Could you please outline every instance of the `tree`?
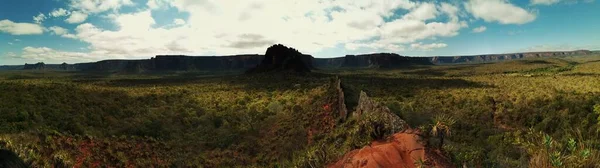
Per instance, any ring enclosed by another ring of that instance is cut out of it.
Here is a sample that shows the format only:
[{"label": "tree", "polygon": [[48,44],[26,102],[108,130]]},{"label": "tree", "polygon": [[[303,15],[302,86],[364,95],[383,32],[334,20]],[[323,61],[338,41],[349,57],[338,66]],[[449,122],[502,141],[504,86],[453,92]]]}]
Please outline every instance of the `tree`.
[{"label": "tree", "polygon": [[450,136],[451,134],[451,128],[455,121],[453,118],[447,115],[442,114],[434,117],[431,132],[432,135],[437,137],[440,139],[439,148],[440,149],[442,149],[444,141],[444,137],[446,136]]}]

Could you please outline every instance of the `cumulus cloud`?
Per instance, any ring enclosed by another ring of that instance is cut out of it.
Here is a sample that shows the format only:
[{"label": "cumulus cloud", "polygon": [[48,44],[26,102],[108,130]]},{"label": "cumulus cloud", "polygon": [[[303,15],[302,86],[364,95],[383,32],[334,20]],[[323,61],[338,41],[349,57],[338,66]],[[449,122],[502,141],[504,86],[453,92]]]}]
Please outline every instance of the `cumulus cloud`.
[{"label": "cumulus cloud", "polygon": [[375,43],[347,43],[343,45],[345,46],[345,48],[352,51],[360,49],[367,49],[374,50],[378,52],[395,52],[404,51],[405,49],[406,48],[402,45],[398,44]]},{"label": "cumulus cloud", "polygon": [[62,8],[57,8],[59,9],[55,9],[47,15],[54,17],[59,17],[66,16],[70,14],[71,13],[66,10]]},{"label": "cumulus cloud", "polygon": [[414,9],[410,12],[408,14],[404,15],[404,19],[409,20],[421,20],[423,21],[433,19],[437,17],[438,11],[434,3],[421,3]]},{"label": "cumulus cloud", "polygon": [[482,19],[487,22],[497,22],[503,24],[523,24],[531,22],[537,18],[536,14],[530,11],[528,11],[513,4],[506,0],[470,0],[464,3],[465,9],[475,17],[475,18]]},{"label": "cumulus cloud", "polygon": [[38,15],[33,17],[34,22],[38,24],[41,24],[46,18],[47,17],[43,14],[41,13]]},{"label": "cumulus cloud", "polygon": [[75,11],[70,14],[70,17],[65,20],[68,23],[73,24],[80,23],[84,22],[87,18],[88,16],[89,15],[85,13],[80,11]]},{"label": "cumulus cloud", "polygon": [[448,15],[450,19],[454,21],[459,19],[458,15],[459,13],[459,8],[451,4],[445,2],[441,2],[439,6],[439,11],[440,11]]},{"label": "cumulus cloud", "polygon": [[52,33],[56,35],[60,35],[61,37],[74,39],[78,38],[73,34],[70,34],[68,29],[63,28],[58,26],[53,26],[49,28],[48,29],[53,32]]},{"label": "cumulus cloud", "polygon": [[420,50],[427,51],[440,48],[444,48],[447,47],[447,44],[443,43],[434,43],[428,44],[418,43],[414,43],[410,45],[411,48],[415,50]]},{"label": "cumulus cloud", "polygon": [[8,42],[8,45],[13,45],[13,43],[12,42]]},{"label": "cumulus cloud", "polygon": [[69,6],[74,9],[76,9],[82,12],[87,14],[92,13],[99,13],[104,12],[110,10],[117,10],[121,8],[123,6],[127,6],[135,4],[129,0],[70,0],[70,2]]},{"label": "cumulus cloud", "polygon": [[477,27],[472,30],[473,33],[479,33],[483,32],[487,30],[487,27],[483,26],[479,26],[481,27]]},{"label": "cumulus cloud", "polygon": [[93,58],[95,57],[91,57],[89,53],[73,52],[58,51],[51,48],[45,47],[34,47],[28,46],[24,48],[23,47],[22,53],[19,57],[19,58],[23,58],[25,59],[42,61],[57,62],[62,62],[66,60],[82,61],[86,61],[97,60]]},{"label": "cumulus cloud", "polygon": [[28,35],[43,34],[44,29],[41,25],[37,24],[27,23],[16,23],[9,20],[1,20],[0,23],[0,32],[3,32],[14,35]]},{"label": "cumulus cloud", "polygon": [[149,6],[147,7],[153,10],[160,9],[161,9],[165,7],[169,6],[169,4],[168,0],[148,0],[147,4],[145,5]]},{"label": "cumulus cloud", "polygon": [[[358,1],[348,0],[331,1],[313,0],[306,0],[301,3],[291,0],[273,0],[235,1],[236,5],[231,5],[232,1],[164,0],[148,0],[146,7],[130,13],[119,13],[118,8],[132,4],[130,0],[71,0],[70,7],[74,12],[63,11],[57,8],[49,16],[68,16],[67,23],[83,23],[88,16],[108,11],[115,11],[105,17],[115,24],[116,29],[109,30],[91,23],[78,24],[73,34],[61,27],[54,26],[47,29],[53,33],[62,37],[76,39],[89,44],[90,53],[66,52],[45,48],[27,48],[30,57],[46,58],[43,53],[57,53],[69,56],[82,56],[86,58],[133,58],[137,56],[146,59],[149,55],[164,54],[214,55],[224,55],[244,53],[262,53],[266,47],[275,43],[289,45],[305,53],[311,54],[329,48],[341,46],[349,50],[368,49],[378,52],[398,52],[406,50],[405,44],[416,50],[429,50],[446,46],[442,43],[424,44],[416,42],[421,40],[457,36],[461,29],[469,27],[466,22],[460,20],[460,7],[450,3],[424,2],[401,0]],[[185,20],[176,17],[170,26],[157,27],[150,11],[164,8],[174,8],[190,16]],[[402,15],[394,14],[396,10],[408,11]],[[384,19],[395,18],[387,23]]]}]

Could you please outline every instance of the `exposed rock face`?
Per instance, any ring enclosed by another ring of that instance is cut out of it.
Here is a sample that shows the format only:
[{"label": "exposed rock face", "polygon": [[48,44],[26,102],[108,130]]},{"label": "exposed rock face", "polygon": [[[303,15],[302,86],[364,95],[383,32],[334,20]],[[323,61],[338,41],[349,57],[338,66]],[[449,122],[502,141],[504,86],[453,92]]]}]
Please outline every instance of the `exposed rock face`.
[{"label": "exposed rock face", "polygon": [[354,113],[353,112],[353,117],[358,118],[362,128],[367,130],[367,132],[370,132],[373,139],[380,139],[391,135],[394,133],[402,131],[408,128],[408,124],[398,116],[392,113],[389,108],[376,102],[368,97],[366,93],[361,91],[358,104]]},{"label": "exposed rock face", "polygon": [[472,63],[485,62],[489,62],[518,59],[529,58],[555,57],[561,56],[584,55],[589,55],[593,52],[586,50],[578,50],[576,51],[571,51],[549,52],[535,52],[523,53],[501,54],[478,55],[472,56],[442,56],[430,57],[432,63],[438,64],[459,63]]},{"label": "exposed rock face", "polygon": [[336,92],[337,92],[337,100],[336,105],[338,106],[337,108],[339,112],[338,117],[342,122],[345,121],[348,116],[348,110],[345,101],[345,94],[342,88],[341,87],[341,80],[338,78],[337,78],[334,83]]},{"label": "exposed rock face", "polygon": [[272,72],[287,71],[302,72],[300,73],[310,72],[312,68],[312,61],[313,57],[309,55],[305,55],[301,53],[295,49],[286,47],[286,46],[279,44],[270,47],[266,50],[265,56],[262,62],[255,68],[249,70],[248,73]]},{"label": "exposed rock face", "polygon": [[448,158],[441,155],[439,151],[434,151],[425,147],[418,132],[412,130],[408,130],[403,132],[397,133],[390,137],[385,141],[375,141],[361,149],[354,150],[348,153],[341,159],[335,163],[328,166],[330,168],[355,168],[359,167],[372,168],[379,168],[383,167],[388,168],[415,168],[423,166],[424,167],[453,167]]}]

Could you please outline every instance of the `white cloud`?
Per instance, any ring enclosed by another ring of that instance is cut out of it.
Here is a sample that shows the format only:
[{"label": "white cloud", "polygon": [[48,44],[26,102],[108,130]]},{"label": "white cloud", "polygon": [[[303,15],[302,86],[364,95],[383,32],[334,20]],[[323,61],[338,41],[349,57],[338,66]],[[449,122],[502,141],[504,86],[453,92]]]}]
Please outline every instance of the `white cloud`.
[{"label": "white cloud", "polygon": [[468,27],[465,22],[460,22],[454,21],[443,23],[445,22],[431,22],[427,23],[423,21],[415,20],[410,20],[400,19],[388,23],[382,27],[382,35],[381,37],[382,41],[390,41],[398,43],[410,43],[419,40],[438,37],[450,37],[458,35],[458,31],[462,28]]},{"label": "white cloud", "polygon": [[69,0],[71,1],[69,5],[71,8],[76,9],[83,12],[87,14],[90,13],[99,13],[104,12],[110,10],[117,10],[121,8],[123,6],[134,5],[134,3],[129,0]]},{"label": "white cloud", "polygon": [[160,9],[165,7],[169,5],[169,1],[167,0],[148,0],[147,4],[145,5],[149,6],[147,7],[153,10]]},{"label": "white cloud", "polygon": [[43,34],[43,30],[44,28],[38,24],[26,23],[16,23],[9,20],[1,20],[0,23],[0,32],[3,32],[14,35],[28,35]]},{"label": "white cloud", "polygon": [[79,11],[75,11],[71,13],[70,17],[65,20],[66,22],[71,24],[80,23],[84,22],[87,18],[89,16],[85,13]]},{"label": "white cloud", "polygon": [[91,56],[89,53],[73,52],[58,51],[51,48],[45,47],[34,47],[28,46],[22,49],[22,53],[19,57],[21,58],[40,61],[51,62],[77,61],[90,61],[98,59]]},{"label": "white cloud", "polygon": [[444,48],[447,47],[447,44],[443,43],[434,43],[428,44],[418,43],[414,43],[410,45],[412,49],[417,50],[427,51],[440,48]]},{"label": "white cloud", "polygon": [[57,26],[53,26],[48,29],[51,30],[54,34],[59,35],[67,34],[68,32],[68,30],[64,28]]},{"label": "white cloud", "polygon": [[13,45],[13,43],[12,42],[8,42],[8,45]]},{"label": "white cloud", "polygon": [[184,25],[186,23],[185,20],[177,18],[177,19],[174,20],[174,24],[177,25]]},{"label": "white cloud", "polygon": [[46,18],[47,17],[43,14],[41,13],[38,15],[33,17],[34,22],[38,24],[41,24]]},{"label": "white cloud", "polygon": [[466,10],[474,16],[475,18],[482,19],[487,22],[498,22],[502,24],[523,24],[528,23],[536,19],[536,14],[530,11],[528,11],[513,4],[506,0],[471,0],[463,4]]},{"label": "white cloud", "polygon": [[446,14],[450,17],[451,20],[455,21],[459,19],[458,16],[459,12],[459,8],[451,4],[444,2],[442,2],[439,6],[439,11],[440,11]]},{"label": "white cloud", "polygon": [[565,51],[584,50],[593,50],[600,49],[600,45],[591,45],[579,46],[575,46],[567,44],[560,44],[556,45],[538,45],[523,49],[517,52],[533,52],[552,51]]},{"label": "white cloud", "polygon": [[483,26],[479,26],[481,27],[477,27],[472,30],[473,33],[479,33],[483,32],[487,30],[487,27]]},{"label": "white cloud", "polygon": [[[459,8],[449,3],[440,4],[402,0],[357,1],[349,0],[333,1],[305,0],[301,3],[291,0],[273,0],[235,1],[236,5],[231,5],[232,1],[164,0],[152,0],[145,4],[149,7],[132,13],[114,13],[107,16],[116,26],[117,30],[107,30],[90,23],[80,24],[75,30],[74,37],[90,45],[91,55],[108,56],[112,58],[130,58],[138,56],[146,59],[149,55],[164,54],[221,55],[248,53],[263,53],[265,48],[275,43],[280,43],[294,47],[304,53],[310,54],[341,45],[350,51],[362,48],[371,49],[377,52],[397,52],[405,50],[405,45],[427,39],[456,36],[462,28],[468,27],[467,23],[459,19]],[[188,20],[178,19],[173,20],[174,26],[155,27],[156,22],[151,15],[152,9],[172,7],[189,14]],[[408,11],[405,15],[397,16],[398,19],[386,23],[383,19],[394,16],[394,11],[399,9]],[[449,17],[448,21],[432,21],[439,17]],[[220,21],[216,25],[213,21]]]},{"label": "white cloud", "polygon": [[78,38],[73,34],[70,34],[68,29],[63,28],[58,26],[53,26],[49,28],[48,29],[54,33],[52,34],[58,35],[62,36],[61,37],[74,39]]},{"label": "white cloud", "polygon": [[409,20],[421,20],[423,21],[433,19],[437,17],[438,12],[436,7],[435,4],[431,3],[421,3],[414,9],[403,17],[404,19]]},{"label": "white cloud", "polygon": [[378,52],[393,52],[404,51],[405,49],[403,45],[395,44],[372,43],[347,43],[343,46],[345,46],[345,48],[352,51],[357,50],[363,48],[365,48],[377,51]]},{"label": "white cloud", "polygon": [[532,5],[550,5],[560,2],[560,0],[531,0],[530,3]]},{"label": "white cloud", "polygon": [[47,15],[54,17],[59,17],[66,16],[70,14],[71,13],[66,10],[62,8],[58,8],[60,9],[55,9]]}]

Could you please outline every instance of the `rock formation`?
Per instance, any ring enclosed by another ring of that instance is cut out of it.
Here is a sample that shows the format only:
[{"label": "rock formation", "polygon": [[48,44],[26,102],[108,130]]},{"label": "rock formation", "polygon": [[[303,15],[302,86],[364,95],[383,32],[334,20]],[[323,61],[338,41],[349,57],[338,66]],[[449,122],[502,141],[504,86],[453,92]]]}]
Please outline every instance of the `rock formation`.
[{"label": "rock formation", "polygon": [[45,64],[41,63],[20,65],[16,66],[0,66],[0,70],[29,69],[93,71],[118,72],[130,72],[135,73],[149,71],[246,71],[251,72],[274,71],[286,71],[309,72],[313,69],[363,68],[404,68],[416,65],[448,64],[463,63],[477,63],[492,62],[528,58],[538,58],[585,55],[590,55],[596,53],[586,50],[551,52],[538,52],[465,56],[445,56],[423,57],[412,57],[402,56],[392,53],[382,53],[359,55],[348,55],[344,57],[330,58],[313,58],[312,56],[303,54],[294,49],[278,44],[268,48],[265,55],[257,55],[209,56],[158,55],[152,59],[132,60],[105,60],[96,62],[72,64],[67,64],[66,70],[64,64]]},{"label": "rock formation", "polygon": [[528,58],[534,58],[553,57],[566,56],[585,55],[589,55],[593,52],[586,50],[578,50],[576,51],[568,51],[546,52],[534,52],[522,53],[500,54],[479,55],[469,56],[440,56],[430,57],[432,63],[437,64],[442,64],[463,63],[474,63],[489,62],[509,60]]},{"label": "rock formation", "polygon": [[41,62],[39,62],[35,64],[25,64],[23,69],[26,70],[44,70],[45,68],[45,63]]},{"label": "rock formation", "polygon": [[256,67],[247,71],[250,73],[271,72],[290,71],[303,73],[310,72],[312,68],[312,61],[313,57],[309,55],[305,55],[301,53],[295,49],[286,47],[286,46],[279,44],[269,47],[266,52],[265,56],[262,62]]},{"label": "rock formation", "polygon": [[388,136],[401,131],[408,129],[408,124],[403,120],[395,114],[390,111],[389,108],[376,102],[367,96],[365,92],[361,91],[358,103],[358,105],[352,115],[354,117],[358,119],[360,127],[367,132],[369,132],[371,137],[374,139],[381,139]]}]

